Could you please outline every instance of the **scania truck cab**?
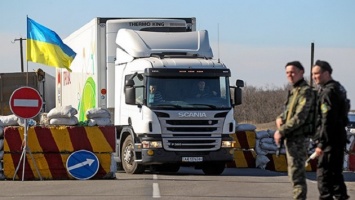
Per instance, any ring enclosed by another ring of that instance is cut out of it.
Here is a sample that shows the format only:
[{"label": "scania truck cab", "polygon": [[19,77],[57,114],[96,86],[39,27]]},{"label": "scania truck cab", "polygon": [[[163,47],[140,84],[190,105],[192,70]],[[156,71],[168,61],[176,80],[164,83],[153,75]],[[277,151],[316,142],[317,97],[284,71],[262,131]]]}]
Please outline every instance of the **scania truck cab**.
[{"label": "scania truck cab", "polygon": [[[122,29],[118,33],[116,43],[122,48],[117,51],[125,55],[117,56],[128,60],[116,60],[116,77],[125,81],[116,84],[116,88],[123,88],[115,94],[120,94],[121,100],[116,102],[115,117],[115,124],[127,124],[120,132],[118,148],[123,169],[129,173],[141,173],[147,165],[154,165],[161,170],[175,171],[182,165],[194,166],[203,170],[205,174],[221,174],[225,167],[226,162],[233,160],[233,148],[235,143],[230,136],[235,130],[234,110],[233,106],[241,102],[241,93],[242,81],[238,81],[237,87],[230,87],[229,79],[231,75],[230,71],[224,64],[212,59],[212,51],[208,43],[208,36],[207,31],[199,31],[184,33],[159,33],[136,31]],[[125,45],[129,43],[129,38],[134,39],[136,45],[133,51],[126,50]],[[201,95],[201,83],[203,83],[205,94]],[[235,97],[231,99],[231,90]],[[152,92],[152,87],[156,90]]]}]

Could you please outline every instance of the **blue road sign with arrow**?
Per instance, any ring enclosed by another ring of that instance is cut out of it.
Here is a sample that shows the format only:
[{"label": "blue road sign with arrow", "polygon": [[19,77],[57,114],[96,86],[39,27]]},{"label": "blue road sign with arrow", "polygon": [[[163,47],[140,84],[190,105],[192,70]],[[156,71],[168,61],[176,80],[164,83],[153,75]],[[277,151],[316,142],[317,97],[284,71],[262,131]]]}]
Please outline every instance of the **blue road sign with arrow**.
[{"label": "blue road sign with arrow", "polygon": [[85,150],[78,150],[80,151],[73,152],[68,158],[66,163],[66,167],[69,174],[73,177],[80,180],[83,180],[92,178],[97,172],[99,168],[99,161],[95,154],[89,151]]}]

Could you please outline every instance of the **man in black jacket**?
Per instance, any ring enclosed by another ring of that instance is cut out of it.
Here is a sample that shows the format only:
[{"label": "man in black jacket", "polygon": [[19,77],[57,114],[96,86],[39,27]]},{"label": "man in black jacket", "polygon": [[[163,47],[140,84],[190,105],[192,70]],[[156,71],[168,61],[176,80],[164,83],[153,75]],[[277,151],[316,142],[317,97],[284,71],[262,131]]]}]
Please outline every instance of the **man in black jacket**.
[{"label": "man in black jacket", "polygon": [[345,127],[346,127],[348,121],[347,116],[347,112],[349,108],[349,104],[344,87],[338,82],[332,79],[332,69],[328,62],[317,60],[312,69],[312,77],[316,84],[320,86],[320,89],[318,95],[318,110],[317,131],[314,139],[317,145],[315,151],[318,157],[317,174],[318,189],[320,194],[319,199],[326,200],[339,199],[349,199],[346,186],[344,182],[343,171],[344,152],[347,140]]}]

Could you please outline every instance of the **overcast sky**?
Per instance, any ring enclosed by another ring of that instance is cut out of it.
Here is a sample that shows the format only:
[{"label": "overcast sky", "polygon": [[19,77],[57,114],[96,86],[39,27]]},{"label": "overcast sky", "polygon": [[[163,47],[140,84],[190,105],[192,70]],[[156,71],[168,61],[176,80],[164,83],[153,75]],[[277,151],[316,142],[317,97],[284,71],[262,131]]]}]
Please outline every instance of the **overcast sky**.
[{"label": "overcast sky", "polygon": [[[71,33],[95,17],[197,17],[197,30],[208,30],[215,58],[220,58],[232,71],[232,80],[241,79],[248,85],[267,88],[283,87],[287,82],[284,70],[285,64],[290,61],[297,60],[301,61],[306,69],[305,76],[309,78],[311,61],[311,43],[315,43],[315,60],[320,59],[328,61],[333,67],[333,78],[341,82],[347,90],[349,98],[353,101],[352,109],[355,109],[355,90],[353,78],[355,74],[355,1],[351,0],[228,0],[221,1],[203,0],[183,0],[175,1],[153,0],[148,1],[140,0],[99,0],[63,0],[59,1],[43,0],[24,1],[20,0],[1,0],[0,5],[0,45],[0,73],[21,72],[20,51],[20,42],[14,39],[26,38],[26,16],[53,30],[63,39]],[[28,66],[25,60],[25,69],[31,71],[39,67],[48,73],[54,75],[54,68],[29,62]]]}]

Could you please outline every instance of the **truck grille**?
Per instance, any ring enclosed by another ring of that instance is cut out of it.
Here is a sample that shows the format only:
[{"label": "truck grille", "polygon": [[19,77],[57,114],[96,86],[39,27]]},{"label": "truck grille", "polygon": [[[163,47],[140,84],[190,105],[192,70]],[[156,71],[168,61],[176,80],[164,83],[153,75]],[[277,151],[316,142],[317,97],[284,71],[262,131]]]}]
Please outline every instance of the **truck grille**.
[{"label": "truck grille", "polygon": [[218,123],[218,120],[166,120],[166,124],[171,125],[214,125]]},{"label": "truck grille", "polygon": [[206,127],[171,127],[167,128],[168,131],[175,132],[212,132],[217,130],[217,128],[210,127],[212,128]]},{"label": "truck grille", "polygon": [[182,119],[160,118],[161,125],[162,131],[163,145],[165,150],[170,151],[208,151],[219,150],[221,143],[221,137],[223,122],[223,118],[219,118],[208,117],[203,119]]},{"label": "truck grille", "polygon": [[220,139],[216,139],[200,140],[192,139],[190,140],[186,139],[182,140],[176,139],[168,139],[166,140],[167,148],[171,149],[180,150],[187,150],[185,149],[194,150],[210,150],[218,146]]}]

